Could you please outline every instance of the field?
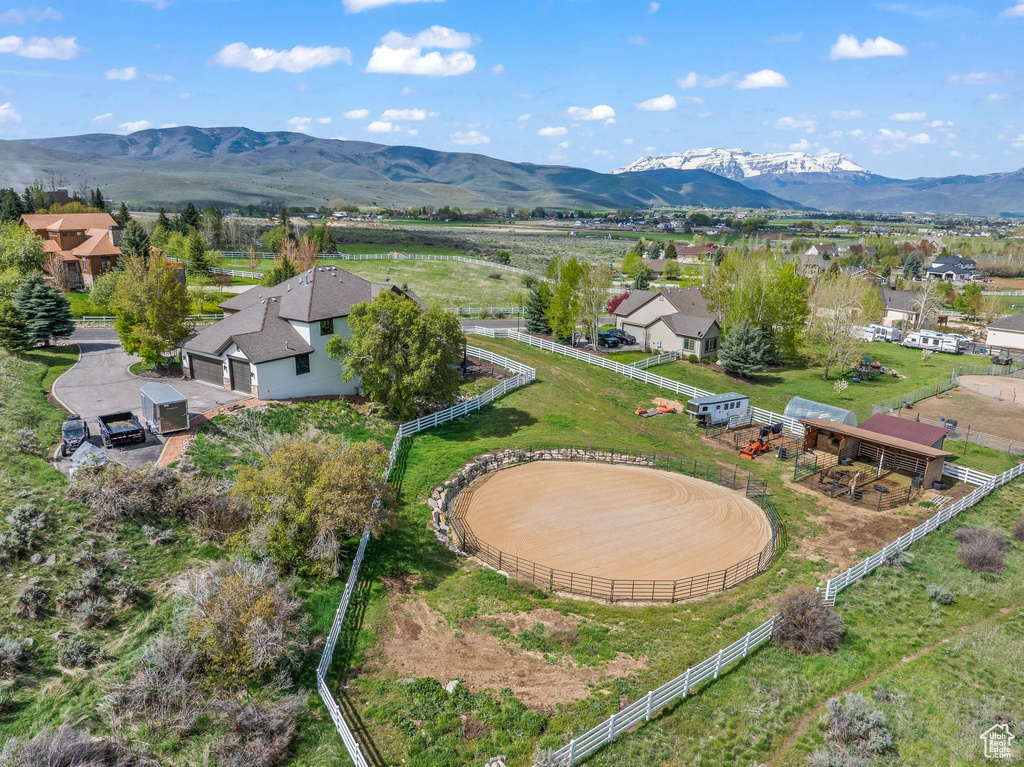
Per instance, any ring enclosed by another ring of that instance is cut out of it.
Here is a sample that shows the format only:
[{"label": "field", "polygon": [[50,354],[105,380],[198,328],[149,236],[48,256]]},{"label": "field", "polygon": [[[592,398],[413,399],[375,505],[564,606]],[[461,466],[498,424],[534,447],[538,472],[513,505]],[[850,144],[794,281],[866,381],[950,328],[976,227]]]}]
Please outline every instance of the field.
[{"label": "field", "polygon": [[[634,606],[558,598],[454,555],[435,541],[424,501],[431,489],[474,456],[494,448],[573,445],[670,452],[728,468],[739,460],[700,439],[699,432],[682,415],[639,420],[631,411],[662,392],[597,368],[507,341],[473,338],[471,342],[538,368],[538,380],[462,420],[415,436],[402,451],[394,478],[400,490],[400,525],[371,544],[351,623],[339,647],[336,664],[350,667],[345,705],[371,739],[380,763],[426,767],[479,764],[487,757],[506,753],[510,767],[529,765],[536,746],[560,746],[568,735],[591,725],[765,620],[773,598],[793,584],[811,585],[915,525],[932,511],[918,506],[879,514],[832,503],[789,483],[792,467],[769,459],[742,465],[767,481],[789,541],[772,570],[725,593],[674,606]],[[797,767],[824,738],[818,721],[827,698],[843,691],[885,689],[883,709],[895,734],[895,751],[877,761],[881,765],[926,765],[977,760],[978,734],[1000,715],[1018,723],[1024,717],[1019,638],[1024,627],[1017,586],[1024,575],[1024,550],[1014,541],[1003,575],[971,575],[960,566],[951,530],[942,529],[914,546],[914,559],[901,571],[885,568],[839,597],[847,635],[836,655],[799,657],[770,645],[718,681],[588,760],[590,764],[745,765],[755,761]],[[99,733],[106,731],[102,700],[110,681],[126,675],[141,647],[173,624],[174,603],[163,595],[185,568],[227,553],[220,545],[198,543],[174,522],[175,546],[153,546],[135,523],[126,523],[116,544],[127,549],[148,598],[88,635],[103,644],[107,660],[88,675],[62,674],[54,665],[54,633],[65,624],[57,613],[26,624],[39,649],[14,687],[14,707],[0,714],[0,740],[69,718]],[[74,350],[64,349],[5,364],[0,413],[12,427],[31,423],[43,442],[51,441],[62,416],[43,399],[44,387],[74,360]],[[395,425],[337,404],[272,408],[274,429],[301,433],[311,425],[355,439],[390,441]],[[230,481],[235,466],[253,459],[229,417],[221,417],[197,439],[191,459],[202,477]],[[57,552],[59,567],[44,576],[57,584],[74,576],[72,557],[92,538],[81,506],[57,502],[42,551]],[[64,480],[41,459],[16,452],[7,436],[4,440],[4,509],[22,492],[60,497]],[[314,694],[307,696],[310,706],[286,765],[345,764],[339,741]],[[311,645],[299,684],[308,691],[319,643],[330,624],[343,585],[340,580],[325,585],[299,582]],[[1024,491],[1004,488],[951,524],[1008,528],[1020,517]],[[205,731],[169,741],[140,736],[164,764],[201,764],[215,733]],[[34,567],[23,561],[0,587],[0,622],[11,627],[11,591]],[[928,583],[946,584],[956,595],[955,605],[939,608],[924,593]],[[441,686],[454,678],[463,680],[450,695]]]}]

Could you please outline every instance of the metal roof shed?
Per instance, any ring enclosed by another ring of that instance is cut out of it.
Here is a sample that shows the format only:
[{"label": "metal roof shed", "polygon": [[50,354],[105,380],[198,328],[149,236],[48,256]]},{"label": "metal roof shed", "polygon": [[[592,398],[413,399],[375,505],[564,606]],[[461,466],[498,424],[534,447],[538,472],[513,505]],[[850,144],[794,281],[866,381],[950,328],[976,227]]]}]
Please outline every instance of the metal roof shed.
[{"label": "metal roof shed", "polygon": [[141,394],[143,417],[149,429],[156,434],[164,434],[188,429],[190,424],[188,406],[188,400],[168,383],[146,383],[141,390]]}]

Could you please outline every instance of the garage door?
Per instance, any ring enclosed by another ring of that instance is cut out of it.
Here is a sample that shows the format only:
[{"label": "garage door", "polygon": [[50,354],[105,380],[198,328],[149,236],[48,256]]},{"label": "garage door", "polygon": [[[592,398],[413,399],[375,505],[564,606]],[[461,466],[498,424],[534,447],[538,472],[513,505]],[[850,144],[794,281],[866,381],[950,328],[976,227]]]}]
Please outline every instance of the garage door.
[{"label": "garage door", "polygon": [[251,373],[250,364],[246,361],[229,358],[229,364],[231,376],[231,386],[232,390],[249,394],[251,391]]},{"label": "garage door", "polygon": [[223,386],[222,362],[218,359],[199,356],[190,353],[189,357],[192,377],[196,380],[213,384],[219,386]]}]

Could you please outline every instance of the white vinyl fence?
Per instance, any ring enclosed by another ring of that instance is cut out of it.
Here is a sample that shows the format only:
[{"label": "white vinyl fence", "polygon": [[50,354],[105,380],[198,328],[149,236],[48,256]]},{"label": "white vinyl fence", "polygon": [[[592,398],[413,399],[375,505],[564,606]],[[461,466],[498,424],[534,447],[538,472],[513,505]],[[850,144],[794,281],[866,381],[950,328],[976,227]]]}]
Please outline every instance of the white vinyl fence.
[{"label": "white vinyl fence", "polygon": [[247,270],[240,270],[217,267],[210,267],[208,271],[212,274],[224,275],[234,277],[253,279],[261,279],[266,275],[262,272]]},{"label": "white vinyl fence", "polygon": [[[84,316],[73,320],[75,325],[79,327],[95,325],[97,326],[110,325],[116,320],[116,316],[106,315],[100,316]],[[220,314],[196,314],[194,315],[189,315],[185,318],[191,322],[197,324],[202,324],[217,321],[224,317]]]},{"label": "white vinyl fence", "polygon": [[942,475],[951,477],[969,484],[980,486],[994,479],[995,475],[988,474],[969,467],[945,462],[943,468]]},{"label": "white vinyl fence", "polygon": [[[404,437],[464,416],[516,388],[527,385],[536,378],[536,370],[513,360],[480,348],[468,346],[466,350],[468,355],[502,366],[516,374],[484,393],[448,408],[400,425],[390,450],[384,478],[388,478]],[[338,638],[342,629],[349,604],[356,585],[370,535],[368,528],[362,535],[325,647],[317,669],[317,689],[355,767],[371,767],[334,697],[326,680]]]}]

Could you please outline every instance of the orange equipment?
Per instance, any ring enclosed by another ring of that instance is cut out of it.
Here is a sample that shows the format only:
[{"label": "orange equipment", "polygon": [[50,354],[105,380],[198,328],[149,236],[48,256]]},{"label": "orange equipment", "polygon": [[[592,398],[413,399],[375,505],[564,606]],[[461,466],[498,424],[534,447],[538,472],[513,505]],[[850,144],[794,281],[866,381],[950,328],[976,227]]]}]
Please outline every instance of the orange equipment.
[{"label": "orange equipment", "polygon": [[753,460],[758,456],[770,452],[773,448],[771,441],[771,435],[777,432],[770,426],[766,426],[761,428],[759,435],[755,438],[750,440],[745,447],[741,448],[740,453],[741,457],[751,460]]},{"label": "orange equipment", "polygon": [[659,404],[656,408],[657,412],[665,413],[674,412],[674,408],[666,404]]}]

